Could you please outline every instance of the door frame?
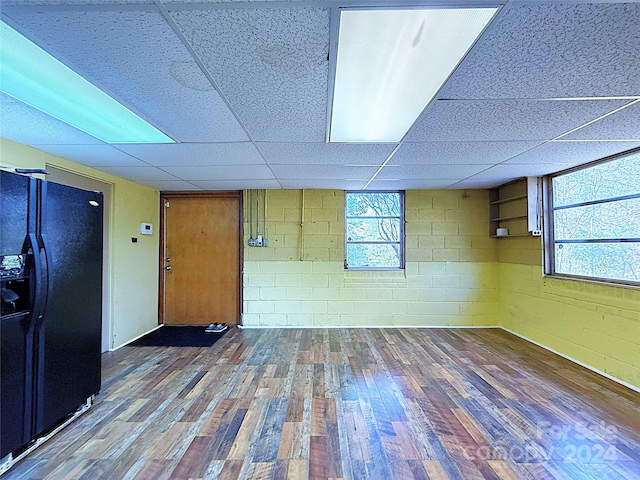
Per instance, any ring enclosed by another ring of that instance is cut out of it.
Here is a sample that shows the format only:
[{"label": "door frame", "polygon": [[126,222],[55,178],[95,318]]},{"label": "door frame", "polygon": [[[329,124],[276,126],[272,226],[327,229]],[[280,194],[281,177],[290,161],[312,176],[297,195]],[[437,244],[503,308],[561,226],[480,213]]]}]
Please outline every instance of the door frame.
[{"label": "door frame", "polygon": [[159,284],[158,307],[158,324],[161,325],[165,323],[165,255],[166,233],[165,200],[171,201],[172,198],[230,198],[238,200],[238,240],[239,252],[237,266],[238,264],[238,288],[237,325],[242,326],[243,287],[244,231],[243,191],[239,190],[237,191],[220,191],[192,192],[174,191],[160,192],[160,216],[159,261]]}]

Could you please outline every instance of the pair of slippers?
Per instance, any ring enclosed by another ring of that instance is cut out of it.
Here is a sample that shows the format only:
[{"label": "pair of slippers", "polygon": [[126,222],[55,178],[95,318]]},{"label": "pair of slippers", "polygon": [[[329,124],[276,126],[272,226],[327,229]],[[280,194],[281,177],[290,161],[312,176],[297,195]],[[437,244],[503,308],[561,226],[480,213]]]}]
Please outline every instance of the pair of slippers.
[{"label": "pair of slippers", "polygon": [[209,326],[205,328],[205,333],[220,333],[224,331],[228,328],[228,325],[225,323],[220,324],[216,323],[214,323],[209,325]]}]

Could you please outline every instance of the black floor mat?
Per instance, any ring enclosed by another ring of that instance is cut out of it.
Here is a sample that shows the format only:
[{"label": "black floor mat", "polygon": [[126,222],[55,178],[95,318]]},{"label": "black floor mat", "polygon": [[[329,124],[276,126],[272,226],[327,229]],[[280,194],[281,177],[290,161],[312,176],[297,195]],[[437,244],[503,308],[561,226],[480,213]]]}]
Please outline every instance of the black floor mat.
[{"label": "black floor mat", "polygon": [[129,346],[157,346],[180,347],[208,347],[212,345],[226,333],[229,329],[220,333],[205,333],[206,326],[163,326],[126,345]]}]

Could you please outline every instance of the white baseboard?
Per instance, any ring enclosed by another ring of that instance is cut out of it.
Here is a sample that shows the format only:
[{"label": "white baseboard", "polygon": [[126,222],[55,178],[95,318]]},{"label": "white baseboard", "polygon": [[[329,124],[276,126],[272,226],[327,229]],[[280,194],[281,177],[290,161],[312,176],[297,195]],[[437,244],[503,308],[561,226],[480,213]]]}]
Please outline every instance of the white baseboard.
[{"label": "white baseboard", "polygon": [[504,327],[500,327],[501,329],[522,339],[527,341],[564,358],[585,368],[606,378],[626,387],[632,390],[640,393],[640,387],[638,387],[623,381],[620,379],[604,372],[580,361],[546,346],[525,336]]},{"label": "white baseboard", "polygon": [[115,347],[109,349],[110,353],[117,350],[138,339],[164,326],[164,324],[160,324],[154,328],[133,338],[129,340],[125,343]]},{"label": "white baseboard", "polygon": [[497,326],[453,326],[449,325],[437,326],[407,325],[368,325],[338,325],[340,326],[330,325],[325,326],[319,325],[288,326],[274,325],[252,325],[248,326],[242,325],[237,325],[238,328],[243,329],[498,329],[503,327]]}]

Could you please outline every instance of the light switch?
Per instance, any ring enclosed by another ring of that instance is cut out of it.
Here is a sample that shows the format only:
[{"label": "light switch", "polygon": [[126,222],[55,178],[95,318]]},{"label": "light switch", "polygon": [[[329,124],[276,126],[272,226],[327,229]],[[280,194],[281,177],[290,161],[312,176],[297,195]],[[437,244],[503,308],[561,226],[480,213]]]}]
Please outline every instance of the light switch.
[{"label": "light switch", "polygon": [[144,235],[152,235],[153,231],[153,225],[150,223],[141,223],[140,226],[140,233]]}]

